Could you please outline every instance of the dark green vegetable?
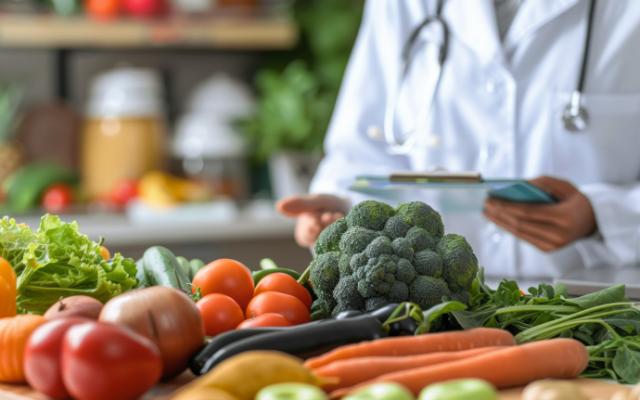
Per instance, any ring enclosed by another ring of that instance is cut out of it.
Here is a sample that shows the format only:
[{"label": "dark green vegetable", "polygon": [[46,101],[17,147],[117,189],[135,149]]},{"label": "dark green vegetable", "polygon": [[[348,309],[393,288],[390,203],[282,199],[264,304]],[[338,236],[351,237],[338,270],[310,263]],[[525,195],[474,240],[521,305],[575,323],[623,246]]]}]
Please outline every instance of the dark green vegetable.
[{"label": "dark green vegetable", "polygon": [[189,278],[191,282],[195,276],[197,272],[205,266],[205,264],[202,260],[198,259],[192,259],[189,263],[190,270],[189,274]]},{"label": "dark green vegetable", "polygon": [[278,267],[278,268],[262,270],[252,272],[253,281],[255,286],[265,277],[271,274],[276,273],[284,273],[292,277],[297,280],[300,276],[300,273],[294,270],[286,268],[282,268]]},{"label": "dark green vegetable", "polygon": [[347,319],[320,321],[286,328],[281,331],[261,334],[236,341],[222,348],[209,358],[201,369],[193,372],[197,374],[204,374],[226,359],[242,352],[253,350],[273,350],[288,353],[304,359],[327,351],[333,348],[346,344],[375,339],[388,336],[382,324],[374,315],[363,315]]},{"label": "dark green vegetable", "polygon": [[183,273],[187,278],[190,283],[192,279],[190,275],[191,275],[191,266],[189,260],[181,256],[177,256],[176,259]]},{"label": "dark green vegetable", "polygon": [[160,246],[155,246],[146,250],[142,258],[144,270],[147,278],[150,285],[166,286],[182,290],[186,293],[190,294],[191,292],[189,276],[185,273],[176,257],[171,251],[164,247]]},{"label": "dark green vegetable", "polygon": [[136,262],[136,278],[138,281],[137,288],[143,288],[151,286],[149,283],[144,267],[143,260],[141,259]]}]

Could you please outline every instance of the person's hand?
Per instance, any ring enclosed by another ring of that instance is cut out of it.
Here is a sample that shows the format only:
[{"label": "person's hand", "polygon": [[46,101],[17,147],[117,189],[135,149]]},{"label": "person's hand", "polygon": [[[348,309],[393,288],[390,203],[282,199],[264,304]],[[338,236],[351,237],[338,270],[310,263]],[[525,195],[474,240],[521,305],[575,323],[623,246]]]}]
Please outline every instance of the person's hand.
[{"label": "person's hand", "polygon": [[529,182],[550,194],[558,200],[557,204],[545,205],[539,205],[516,203],[490,198],[485,203],[484,215],[495,224],[546,252],[557,250],[577,240],[590,235],[597,230],[595,215],[591,204],[588,198],[569,182],[551,177],[539,177]]},{"label": "person's hand", "polygon": [[345,215],[348,209],[348,203],[343,199],[333,195],[315,194],[317,195],[297,196],[289,197],[282,200],[277,203],[276,207],[279,212],[287,216],[297,218],[295,233],[296,242],[301,246],[306,247],[312,247],[317,238],[324,228]]}]

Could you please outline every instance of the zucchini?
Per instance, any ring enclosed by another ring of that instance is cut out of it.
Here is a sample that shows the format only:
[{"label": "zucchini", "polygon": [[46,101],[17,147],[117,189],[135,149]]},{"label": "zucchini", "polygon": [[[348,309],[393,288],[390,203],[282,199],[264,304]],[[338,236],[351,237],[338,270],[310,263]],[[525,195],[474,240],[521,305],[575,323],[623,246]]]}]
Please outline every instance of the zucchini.
[{"label": "zucchini", "polygon": [[284,273],[291,276],[296,280],[300,277],[300,273],[294,270],[286,268],[271,268],[269,269],[265,269],[252,272],[253,281],[255,286],[265,277],[273,273]]},{"label": "zucchini", "polygon": [[153,246],[146,250],[143,256],[143,264],[146,275],[150,284],[175,288],[183,291],[190,295],[190,285],[189,276],[185,274],[176,257],[169,249],[161,246]]},{"label": "zucchini", "polygon": [[195,277],[196,273],[205,266],[205,264],[202,260],[198,259],[192,259],[189,264],[190,264],[190,274],[189,274],[191,281]]},{"label": "zucchini", "polygon": [[177,256],[176,259],[178,262],[181,269],[185,276],[187,276],[189,282],[193,281],[191,275],[190,277],[191,272],[190,263],[187,259],[181,256]]}]

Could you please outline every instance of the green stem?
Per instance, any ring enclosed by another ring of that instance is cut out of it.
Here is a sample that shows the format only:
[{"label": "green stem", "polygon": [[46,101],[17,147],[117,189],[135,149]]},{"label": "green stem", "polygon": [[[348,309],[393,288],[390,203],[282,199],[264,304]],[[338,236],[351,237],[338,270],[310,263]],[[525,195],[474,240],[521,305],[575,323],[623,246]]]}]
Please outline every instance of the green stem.
[{"label": "green stem", "polygon": [[541,312],[545,311],[566,312],[574,312],[580,308],[573,306],[563,306],[541,305],[522,305],[520,306],[513,306],[505,307],[498,309],[495,313],[495,315],[499,315],[512,313],[527,312]]},{"label": "green stem", "polygon": [[611,326],[601,319],[596,319],[585,318],[572,321],[566,321],[556,326],[549,327],[539,332],[530,333],[534,328],[522,332],[516,335],[516,341],[519,343],[523,343],[532,341],[552,338],[567,330],[576,326],[593,323],[592,324],[602,325],[615,339],[620,339],[620,337]]},{"label": "green stem", "polygon": [[303,284],[301,285],[306,285],[308,282],[311,271],[311,265],[309,265],[300,276],[298,279],[298,283]]}]

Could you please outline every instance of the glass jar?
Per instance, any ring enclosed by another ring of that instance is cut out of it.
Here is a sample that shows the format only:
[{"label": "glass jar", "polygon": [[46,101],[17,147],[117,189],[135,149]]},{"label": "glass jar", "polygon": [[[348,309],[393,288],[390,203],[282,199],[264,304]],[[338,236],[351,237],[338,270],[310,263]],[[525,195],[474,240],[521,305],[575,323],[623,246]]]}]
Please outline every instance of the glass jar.
[{"label": "glass jar", "polygon": [[134,68],[118,68],[101,75],[93,82],[83,131],[82,150],[82,175],[85,192],[90,200],[98,200],[106,197],[120,181],[127,179],[138,179],[145,173],[163,166],[165,159],[165,126],[163,118],[162,93],[160,81],[156,73],[150,70]]}]

